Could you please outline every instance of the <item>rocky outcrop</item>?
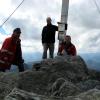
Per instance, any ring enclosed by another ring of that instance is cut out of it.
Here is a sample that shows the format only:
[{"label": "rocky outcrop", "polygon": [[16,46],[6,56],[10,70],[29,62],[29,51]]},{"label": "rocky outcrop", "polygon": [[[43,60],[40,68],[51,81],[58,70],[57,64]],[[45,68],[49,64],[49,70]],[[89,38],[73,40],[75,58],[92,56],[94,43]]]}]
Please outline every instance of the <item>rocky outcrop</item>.
[{"label": "rocky outcrop", "polygon": [[86,92],[80,94],[76,96],[72,96],[67,98],[66,100],[100,100],[100,90],[95,89],[91,89],[93,90],[90,90]]},{"label": "rocky outcrop", "polygon": [[89,80],[82,81],[76,84],[77,87],[80,88],[81,91],[83,92],[96,88],[96,89],[100,89],[100,81],[96,80],[87,79]]},{"label": "rocky outcrop", "polygon": [[[33,70],[31,71],[27,71],[23,73],[22,72],[19,76],[18,86],[19,85],[18,87],[23,90],[30,92],[37,93],[41,95],[52,95],[49,92],[49,88],[52,87],[52,86],[57,79],[62,78],[67,81],[74,82],[74,83],[79,82],[85,79],[87,76],[86,70],[87,70],[83,60],[82,61],[81,57],[77,56],[78,57],[71,57],[73,58],[66,56],[68,57],[61,57],[59,56],[52,60],[53,59],[48,59],[46,60],[33,65]],[[38,71],[35,70],[39,69],[38,70]],[[24,83],[26,84],[23,84]]]},{"label": "rocky outcrop", "polygon": [[53,84],[52,87],[50,87],[51,94],[50,92],[51,96],[56,96],[65,97],[73,95],[76,95],[80,93],[82,91],[77,87],[73,84],[73,83],[66,80],[62,78],[57,79]]},{"label": "rocky outcrop", "polygon": [[[52,61],[52,59],[48,59],[43,61],[40,63],[34,65],[33,68],[34,70],[34,68],[38,68],[38,70],[44,71],[49,73],[56,74],[58,76],[59,74],[59,77],[62,77],[69,80],[70,81],[77,82],[78,80],[78,82],[84,79],[84,77],[85,79],[88,73],[88,70],[86,66],[84,61],[83,60],[80,56],[70,57],[71,56],[67,56],[61,57],[63,56],[59,56],[55,57]],[[40,66],[40,70],[39,68]]]},{"label": "rocky outcrop", "polygon": [[13,73],[2,73],[1,71],[0,76],[0,100],[4,100],[2,99],[11,92],[14,87],[17,87],[18,75],[19,74]]},{"label": "rocky outcrop", "polygon": [[[99,93],[100,86],[100,82],[97,78],[96,76],[99,75],[99,71],[98,74],[95,74],[96,72],[93,74],[88,70],[86,65],[83,59],[79,56],[74,56],[76,57],[70,56],[58,56],[53,59],[47,59],[40,62],[34,63],[33,66],[32,70],[28,70],[24,72],[20,73],[13,73],[9,72],[5,73],[0,73],[0,100],[4,100],[4,97],[6,97],[5,100],[41,100],[40,96],[47,97],[45,98],[41,98],[44,100],[61,100],[61,98],[66,98],[66,100],[80,100],[78,99],[74,99],[75,98],[80,95],[81,95],[80,93],[84,94],[83,92],[88,93],[86,92],[90,90],[97,93],[97,92]],[[94,88],[98,89],[99,90],[94,90]],[[73,99],[69,99],[70,97],[73,98]],[[79,99],[82,100],[84,99]],[[97,100],[99,99],[94,99]],[[88,100],[87,98],[86,100]]]},{"label": "rocky outcrop", "polygon": [[51,97],[39,95],[32,93],[27,92],[16,88],[7,96],[6,96],[4,100],[100,100],[100,90],[95,89],[91,90],[88,91],[80,94],[76,96],[62,97]]},{"label": "rocky outcrop", "polygon": [[14,88],[11,93],[7,96],[6,96],[4,100],[41,100],[39,99],[43,97],[42,96],[40,97],[39,95],[32,93],[27,92],[16,88]]}]

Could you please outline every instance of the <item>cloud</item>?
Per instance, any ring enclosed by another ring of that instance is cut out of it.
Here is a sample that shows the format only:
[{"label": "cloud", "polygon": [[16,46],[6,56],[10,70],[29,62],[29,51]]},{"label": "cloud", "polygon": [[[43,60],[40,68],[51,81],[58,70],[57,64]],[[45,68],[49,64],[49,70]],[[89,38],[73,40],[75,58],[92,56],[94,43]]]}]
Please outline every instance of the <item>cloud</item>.
[{"label": "cloud", "polygon": [[99,28],[100,24],[100,14],[97,9],[93,1],[87,0],[88,1],[80,0],[80,3],[77,2],[77,3],[70,4],[69,9],[68,24],[68,33],[66,34],[70,34],[72,36],[72,40],[73,42],[76,46],[78,50],[78,51],[85,52],[99,52],[100,45],[99,47],[100,41],[100,32]]},{"label": "cloud", "polygon": [[80,0],[83,1],[81,3],[77,3],[77,4],[73,6],[73,5],[70,6],[69,13],[69,22],[72,22],[70,23],[75,25],[73,26],[79,27],[83,27],[86,31],[86,29],[90,30],[88,29],[99,29],[100,23],[99,24],[100,20],[99,16],[100,18],[100,13],[98,13],[97,9],[94,3],[95,2],[93,2],[89,0],[88,0],[85,2],[84,0]]},{"label": "cloud", "polygon": [[[21,28],[22,32],[22,38],[21,36],[23,49],[26,50],[25,48],[30,48],[29,51],[32,47],[32,50],[38,50],[37,43],[40,48],[41,48],[42,51],[41,39],[41,34],[43,26],[46,25],[46,21],[45,20],[47,16],[51,16],[53,20],[53,24],[56,24],[57,26],[57,22],[60,21],[61,11],[61,1],[63,0],[25,0],[18,10],[14,13],[12,17],[7,21],[3,27],[6,31],[7,33],[11,34],[14,28],[19,27]],[[88,1],[82,0],[69,0],[70,5],[69,6],[68,27],[67,34],[71,35],[72,37],[72,42],[76,45],[78,52],[98,52],[100,48],[99,43],[100,45],[100,38],[99,40],[100,32],[99,28],[100,24],[100,14],[97,9],[93,1],[94,0],[86,0]],[[0,9],[4,9],[0,11],[0,24],[8,17],[21,2],[21,0],[3,0],[2,2],[0,1]],[[56,52],[57,50],[57,46],[59,45],[56,45]],[[3,6],[1,6],[2,3]],[[26,44],[25,42],[26,40]],[[5,7],[6,6],[8,7]]]},{"label": "cloud", "polygon": [[13,19],[15,18],[11,19],[10,23],[7,23],[7,27],[10,29],[11,28],[11,30],[10,30],[9,31],[10,34],[12,32],[12,28],[13,29],[17,27],[20,27],[22,31],[22,38],[25,39],[31,39],[35,40],[33,39],[39,40],[40,38],[40,31],[39,27],[35,25],[35,24],[31,22],[31,20],[27,18],[25,19]]},{"label": "cloud", "polygon": [[[60,6],[59,8],[60,4],[61,3],[56,2],[58,1],[52,0],[47,1],[49,0],[25,0],[19,9],[21,12],[25,12],[22,14],[24,14],[35,15],[32,17],[36,16],[36,17],[40,17],[41,16],[43,18],[48,16],[46,15],[50,15],[57,16],[57,13],[60,12]],[[20,0],[16,1],[16,2],[12,0],[12,2],[14,5],[18,5]],[[38,14],[40,16],[37,16]],[[25,15],[27,16],[29,15]]]},{"label": "cloud", "polygon": [[0,33],[5,34],[6,34],[6,32],[1,26],[0,28]]},{"label": "cloud", "polygon": [[[56,24],[59,18],[58,15],[60,15],[60,9],[59,4],[60,6],[59,2],[52,0],[51,1],[45,0],[25,0],[21,6],[13,15],[11,18],[11,19],[8,20],[5,25],[5,28],[8,29],[9,33],[16,27],[20,27],[21,28],[23,32],[22,36],[24,39],[28,39],[33,38],[31,39],[41,40],[41,34],[43,26],[46,25],[46,18],[47,16],[51,16],[53,20],[53,23]],[[16,6],[18,6],[21,1],[22,0],[14,1],[12,0],[12,4]]]}]

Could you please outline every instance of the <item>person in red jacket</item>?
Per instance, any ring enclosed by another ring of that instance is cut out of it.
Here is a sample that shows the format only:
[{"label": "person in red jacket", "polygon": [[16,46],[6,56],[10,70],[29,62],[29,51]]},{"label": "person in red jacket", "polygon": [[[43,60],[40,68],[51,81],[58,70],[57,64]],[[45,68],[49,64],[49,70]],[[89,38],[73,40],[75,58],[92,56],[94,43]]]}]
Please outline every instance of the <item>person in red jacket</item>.
[{"label": "person in red jacket", "polygon": [[24,64],[23,66],[24,60],[23,61],[22,57],[21,43],[19,42],[21,42],[20,37],[21,32],[20,28],[17,28],[13,30],[13,32],[12,36],[5,39],[5,41],[4,41],[0,51],[0,71],[6,72],[4,71],[9,70],[12,64],[17,65],[19,69],[19,73],[20,72],[24,71]]},{"label": "person in red jacket", "polygon": [[76,46],[75,48],[74,44],[71,43],[71,38],[69,35],[65,36],[64,41],[64,42],[61,43],[59,47],[58,54],[59,55],[67,55],[76,56]]}]

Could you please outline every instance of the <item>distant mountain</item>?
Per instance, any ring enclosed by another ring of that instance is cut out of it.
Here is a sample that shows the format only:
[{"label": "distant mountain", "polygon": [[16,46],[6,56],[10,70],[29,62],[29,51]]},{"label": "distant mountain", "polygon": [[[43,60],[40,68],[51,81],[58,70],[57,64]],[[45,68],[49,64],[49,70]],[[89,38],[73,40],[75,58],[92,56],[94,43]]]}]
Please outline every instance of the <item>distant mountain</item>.
[{"label": "distant mountain", "polygon": [[[83,54],[79,54],[84,60],[86,63],[89,69],[93,69],[98,70],[100,71],[100,59],[99,61],[100,57],[100,53],[85,53]],[[34,63],[42,60],[42,53],[38,52],[32,52],[34,53],[31,52],[29,53],[23,53],[23,57],[25,61],[25,69],[31,69],[33,64]],[[11,71],[14,71],[19,69],[17,67],[13,67],[12,65]]]},{"label": "distant mountain", "polygon": [[89,68],[93,69],[98,70],[100,71],[100,53],[88,53],[84,54],[80,54],[81,56],[85,61],[88,67]]},{"label": "distant mountain", "polygon": [[42,59],[42,54],[39,52],[29,52],[27,53],[23,53],[23,57],[25,61],[25,63],[34,62],[34,61],[38,61]]},{"label": "distant mountain", "polygon": [[[98,70],[100,70],[100,53],[85,53],[83,54],[79,54],[84,60],[86,63],[88,67],[88,68]],[[25,53],[24,56],[23,56],[27,65],[27,66],[31,66],[32,67],[33,62],[40,61],[42,58],[42,54],[39,52],[35,52],[37,53]]]}]

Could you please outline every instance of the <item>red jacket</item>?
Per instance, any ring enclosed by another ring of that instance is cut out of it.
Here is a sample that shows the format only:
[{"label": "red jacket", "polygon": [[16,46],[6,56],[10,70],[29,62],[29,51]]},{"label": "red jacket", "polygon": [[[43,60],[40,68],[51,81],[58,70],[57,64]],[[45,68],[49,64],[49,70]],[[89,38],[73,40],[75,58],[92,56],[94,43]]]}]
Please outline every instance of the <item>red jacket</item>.
[{"label": "red jacket", "polygon": [[58,53],[61,54],[62,54],[62,51],[65,50],[68,55],[76,56],[76,48],[75,47],[71,42],[68,46],[66,43],[62,43],[59,48]]},{"label": "red jacket", "polygon": [[12,40],[12,37],[8,37],[10,38],[6,38],[4,42],[0,51],[0,67],[2,67],[4,69],[9,69],[11,65],[11,64],[13,61],[15,55],[16,49],[16,42],[15,44]]}]

